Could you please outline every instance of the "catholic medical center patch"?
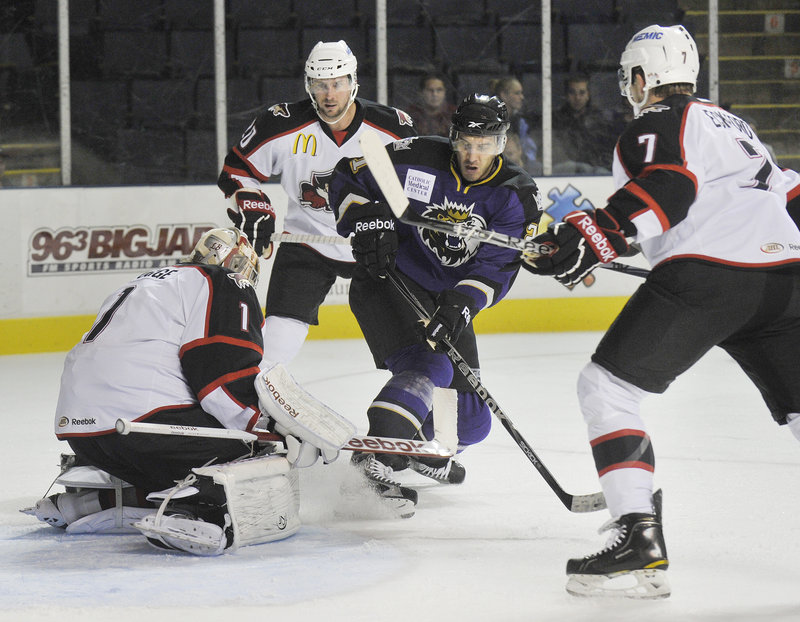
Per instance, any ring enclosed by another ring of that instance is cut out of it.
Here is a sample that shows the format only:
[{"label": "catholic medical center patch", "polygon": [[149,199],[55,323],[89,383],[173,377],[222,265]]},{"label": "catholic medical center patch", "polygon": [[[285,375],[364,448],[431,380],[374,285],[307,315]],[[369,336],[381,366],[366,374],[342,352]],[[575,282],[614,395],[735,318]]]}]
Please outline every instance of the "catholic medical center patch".
[{"label": "catholic medical center patch", "polygon": [[408,198],[417,200],[425,203],[429,202],[432,195],[436,177],[432,174],[412,169],[409,169],[406,174],[404,189],[404,193]]}]

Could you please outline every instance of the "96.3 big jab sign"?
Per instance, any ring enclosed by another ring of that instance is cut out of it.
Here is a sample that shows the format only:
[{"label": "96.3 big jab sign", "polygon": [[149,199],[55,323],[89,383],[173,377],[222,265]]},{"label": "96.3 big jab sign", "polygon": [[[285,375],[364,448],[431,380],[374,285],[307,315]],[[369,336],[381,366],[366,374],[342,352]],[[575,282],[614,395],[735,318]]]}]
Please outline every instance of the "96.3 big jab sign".
[{"label": "96.3 big jab sign", "polygon": [[131,225],[104,227],[79,227],[54,229],[38,228],[30,236],[28,247],[27,276],[50,276],[83,273],[141,271],[173,264],[189,254],[202,234],[216,226],[212,224],[182,224],[172,223],[153,226]]}]

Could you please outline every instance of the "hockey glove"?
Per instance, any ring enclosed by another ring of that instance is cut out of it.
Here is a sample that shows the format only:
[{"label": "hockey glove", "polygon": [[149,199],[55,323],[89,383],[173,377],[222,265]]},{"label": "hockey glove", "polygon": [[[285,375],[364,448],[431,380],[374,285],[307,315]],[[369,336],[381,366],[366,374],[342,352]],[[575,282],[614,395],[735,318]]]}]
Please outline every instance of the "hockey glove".
[{"label": "hockey glove", "polygon": [[266,259],[271,256],[273,248],[271,237],[275,230],[275,212],[268,197],[262,192],[254,189],[243,188],[236,191],[231,198],[236,207],[236,210],[230,208],[226,211],[234,225],[245,233],[252,244],[256,253]]},{"label": "hockey glove", "polygon": [[374,202],[350,208],[357,210],[352,219],[352,228],[354,233],[352,241],[352,250],[355,260],[366,269],[373,278],[384,278],[389,270],[393,269],[398,248],[398,239],[395,229],[395,220],[390,209],[386,203]]},{"label": "hockey glove", "polygon": [[425,336],[427,340],[436,343],[442,342],[446,339],[453,343],[457,342],[459,337],[464,329],[471,321],[477,310],[475,300],[470,296],[454,289],[449,289],[441,292],[437,299],[437,307],[433,315],[425,328]]},{"label": "hockey glove", "polygon": [[616,220],[605,210],[574,211],[564,216],[563,221],[550,226],[546,232],[535,237],[534,242],[551,246],[555,249],[551,254],[534,259],[525,259],[523,265],[529,272],[540,275],[550,275],[565,286],[573,286],[578,283],[600,263],[608,263],[627,251],[629,246]]}]

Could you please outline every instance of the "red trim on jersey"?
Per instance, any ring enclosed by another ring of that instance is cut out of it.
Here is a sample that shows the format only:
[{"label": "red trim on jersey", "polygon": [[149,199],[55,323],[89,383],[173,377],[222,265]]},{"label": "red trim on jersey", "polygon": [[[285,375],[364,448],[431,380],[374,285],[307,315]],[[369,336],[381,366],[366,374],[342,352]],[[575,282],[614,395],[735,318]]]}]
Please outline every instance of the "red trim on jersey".
[{"label": "red trim on jersey", "polygon": [[614,432],[600,436],[591,441],[590,444],[593,447],[606,441],[625,436],[634,436],[647,437],[647,433],[642,430],[630,429],[621,429]]},{"label": "red trim on jersey", "polygon": [[258,403],[254,404],[246,404],[234,396],[229,389],[227,385],[219,387],[228,398],[243,410],[249,409],[254,411],[254,416],[249,420],[248,426],[254,425],[258,418],[260,412]]},{"label": "red trim on jersey", "polygon": [[235,346],[254,350],[263,356],[263,348],[252,342],[247,340],[235,338],[223,335],[218,335],[213,337],[197,339],[187,343],[182,346],[179,351],[179,357],[182,358],[186,352],[194,348],[216,343],[224,343]]},{"label": "red trim on jersey", "polygon": [[630,461],[628,462],[624,462],[616,463],[598,472],[598,476],[601,477],[607,473],[620,469],[627,468],[638,468],[650,472],[654,472],[654,468],[653,465],[638,461]]},{"label": "red trim on jersey", "polygon": [[256,171],[252,170],[243,170],[227,165],[223,165],[223,172],[227,173],[229,178],[240,188],[244,187],[241,182],[232,176],[237,176],[249,178],[256,178],[263,182],[269,181],[269,177],[265,177]]},{"label": "red trim on jersey", "polygon": [[[177,404],[161,406],[150,411],[132,420],[136,422],[143,421],[163,411],[170,411],[178,413],[182,410],[196,407],[198,403],[193,402],[188,404]],[[85,437],[92,437],[106,435],[116,433],[116,428],[96,432],[80,433],[75,433],[55,434],[58,439]]]},{"label": "red trim on jersey", "polygon": [[198,399],[201,401],[216,389],[222,387],[227,383],[251,376],[255,377],[260,371],[259,367],[255,366],[221,376],[198,392]]},{"label": "red trim on jersey", "polygon": [[616,144],[614,149],[616,157],[616,161],[621,165],[625,172],[626,177],[630,180],[634,178],[631,172],[625,164],[621,155],[620,139]]},{"label": "red trim on jersey", "polygon": [[[205,315],[203,333],[204,336],[208,336],[209,332],[210,318],[213,304],[214,292],[213,282],[209,274],[198,268],[198,269],[207,281],[208,291],[208,297]],[[179,358],[181,355],[181,351],[179,351]]]},{"label": "red trim on jersey", "polygon": [[684,135],[688,117],[688,113],[691,108],[696,102],[690,102],[685,108],[682,115],[681,124],[678,136],[681,153],[681,161],[686,162],[685,150],[684,143]]},{"label": "red trim on jersey", "polygon": [[382,133],[391,136],[395,140],[400,140],[401,137],[389,131],[385,128],[381,126],[371,122],[365,119],[361,124],[369,126],[377,130]]},{"label": "red trim on jersey", "polygon": [[696,176],[688,169],[684,166],[667,164],[654,164],[644,168],[642,172],[641,177],[647,176],[659,170],[669,170],[677,172],[683,175],[691,180],[696,190],[697,190],[698,185]]},{"label": "red trim on jersey", "polygon": [[627,217],[631,220],[646,211],[652,211],[656,216],[662,228],[662,231],[667,231],[670,227],[669,220],[656,200],[651,196],[632,179],[624,188],[629,192],[645,203],[646,207],[644,210],[640,210]]},{"label": "red trim on jersey", "polygon": [[800,197],[800,184],[789,191],[787,193],[787,203],[790,201],[794,200],[795,198]]},{"label": "red trim on jersey", "polygon": [[674,255],[667,258],[658,263],[654,268],[658,266],[663,265],[674,260],[683,259],[687,259],[698,260],[716,264],[739,268],[772,268],[787,265],[800,264],[800,259],[796,258],[772,262],[758,263],[750,263],[730,261],[704,255],[696,254],[683,254],[679,255]]}]

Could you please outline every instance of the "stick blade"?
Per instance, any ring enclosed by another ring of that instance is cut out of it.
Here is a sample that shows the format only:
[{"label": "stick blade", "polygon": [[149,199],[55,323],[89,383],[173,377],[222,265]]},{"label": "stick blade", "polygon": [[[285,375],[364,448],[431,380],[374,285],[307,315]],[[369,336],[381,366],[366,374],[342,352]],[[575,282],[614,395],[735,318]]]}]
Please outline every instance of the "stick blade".
[{"label": "stick blade", "polygon": [[573,495],[569,509],[573,513],[586,513],[598,511],[605,509],[607,506],[605,498],[602,492],[585,495]]},{"label": "stick blade", "polygon": [[408,198],[406,197],[388,153],[378,134],[371,130],[367,130],[362,133],[359,142],[366,162],[376,182],[380,188],[395,217],[399,219],[405,212],[409,204]]}]

